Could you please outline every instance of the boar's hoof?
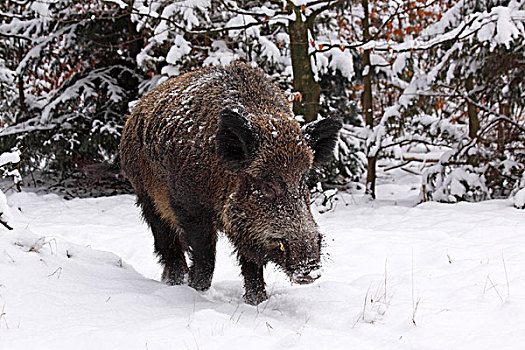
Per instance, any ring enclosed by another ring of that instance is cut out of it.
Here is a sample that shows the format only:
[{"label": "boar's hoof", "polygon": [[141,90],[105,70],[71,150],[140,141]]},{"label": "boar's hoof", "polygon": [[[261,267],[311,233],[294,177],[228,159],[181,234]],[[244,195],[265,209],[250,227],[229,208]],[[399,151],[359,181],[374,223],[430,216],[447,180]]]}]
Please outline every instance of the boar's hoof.
[{"label": "boar's hoof", "polygon": [[190,280],[189,286],[193,288],[198,291],[205,291],[209,289],[211,285],[211,280]]},{"label": "boar's hoof", "polygon": [[268,297],[265,291],[246,291],[246,292],[243,297],[246,303],[250,304],[255,306],[268,299]]},{"label": "boar's hoof", "polygon": [[170,267],[165,266],[162,275],[161,280],[165,283],[169,285],[180,285],[184,283],[185,274],[184,270],[178,269],[168,268]]},{"label": "boar's hoof", "polygon": [[199,291],[204,291],[209,289],[211,285],[212,280],[211,275],[210,273],[199,273],[192,269],[190,269],[189,284],[189,286]]}]

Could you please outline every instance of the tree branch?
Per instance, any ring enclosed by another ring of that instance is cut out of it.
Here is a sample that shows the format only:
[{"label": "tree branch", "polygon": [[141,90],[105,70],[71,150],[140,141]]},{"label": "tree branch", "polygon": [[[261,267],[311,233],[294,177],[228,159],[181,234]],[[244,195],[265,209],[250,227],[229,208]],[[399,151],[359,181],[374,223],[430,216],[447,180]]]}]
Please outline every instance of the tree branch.
[{"label": "tree branch", "polygon": [[[335,1],[333,2],[329,0],[329,4],[326,5],[322,7],[312,11],[306,18],[306,22],[310,23],[308,24],[313,24],[313,23],[318,15],[323,12],[334,8],[335,7],[339,5],[341,5],[350,0],[341,0]],[[308,6],[313,6],[314,4],[318,4],[324,2],[322,1],[317,1],[313,3],[308,4],[310,5]]]},{"label": "tree branch", "polygon": [[225,32],[232,30],[240,30],[247,29],[252,27],[261,25],[269,21],[265,19],[243,25],[231,26],[230,27],[214,28],[207,29],[194,31],[192,30],[188,30],[183,26],[179,24],[172,19],[160,16],[155,16],[148,14],[140,13],[133,9],[131,13],[132,13],[138,16],[143,16],[156,19],[162,20],[172,25],[176,28],[182,31],[187,34],[192,35],[204,35],[215,34]]},{"label": "tree branch", "polygon": [[[262,13],[254,12],[245,10],[237,7],[237,8],[230,7],[224,0],[220,0],[220,2],[227,10],[237,14],[254,16],[255,17],[269,17],[269,15]],[[273,15],[271,16],[280,15],[284,15],[288,14],[284,11],[274,11]]]},{"label": "tree branch", "polygon": [[12,38],[29,41],[32,42],[33,40],[32,38],[17,34],[6,33],[0,32],[0,37],[11,38]]}]

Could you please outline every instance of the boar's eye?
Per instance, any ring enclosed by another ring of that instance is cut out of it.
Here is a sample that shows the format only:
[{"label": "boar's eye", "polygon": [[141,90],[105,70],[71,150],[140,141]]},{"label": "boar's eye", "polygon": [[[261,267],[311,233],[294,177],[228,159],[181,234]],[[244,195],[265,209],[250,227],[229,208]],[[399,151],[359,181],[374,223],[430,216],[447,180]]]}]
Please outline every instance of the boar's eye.
[{"label": "boar's eye", "polygon": [[276,249],[283,253],[286,252],[286,242],[284,240],[278,239],[275,241],[276,245]]},{"label": "boar's eye", "polygon": [[279,182],[275,180],[270,179],[266,179],[261,182],[260,187],[262,194],[268,199],[274,199],[283,195],[284,193],[284,186]]}]

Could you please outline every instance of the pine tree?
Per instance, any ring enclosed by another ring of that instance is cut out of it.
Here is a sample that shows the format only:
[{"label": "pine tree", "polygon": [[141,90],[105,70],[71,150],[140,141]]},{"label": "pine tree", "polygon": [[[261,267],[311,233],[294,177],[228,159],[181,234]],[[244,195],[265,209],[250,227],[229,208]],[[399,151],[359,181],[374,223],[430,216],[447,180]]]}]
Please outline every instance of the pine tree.
[{"label": "pine tree", "polygon": [[94,161],[109,160],[116,156],[123,116],[127,113],[127,102],[136,95],[136,85],[138,81],[131,56],[138,53],[134,47],[133,32],[129,15],[114,4],[101,1],[89,1],[73,2],[62,0],[53,2],[28,1],[23,3],[12,1],[3,2],[0,6],[3,13],[0,34],[4,39],[0,48],[5,59],[0,62],[4,97],[0,107],[4,128],[0,134],[0,141],[6,149],[15,147],[24,149],[24,166],[44,167],[48,170],[65,171],[81,167]]}]

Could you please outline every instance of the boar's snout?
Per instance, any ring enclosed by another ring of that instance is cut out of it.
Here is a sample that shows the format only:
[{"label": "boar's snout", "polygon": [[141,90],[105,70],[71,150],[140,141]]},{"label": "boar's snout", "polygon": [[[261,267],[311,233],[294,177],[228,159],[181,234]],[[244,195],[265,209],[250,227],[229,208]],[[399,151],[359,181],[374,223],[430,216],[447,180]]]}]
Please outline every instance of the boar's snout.
[{"label": "boar's snout", "polygon": [[295,271],[291,276],[291,278],[294,283],[302,284],[309,284],[321,277],[321,273],[319,264],[317,263],[314,267],[306,268]]},{"label": "boar's snout", "polygon": [[289,276],[292,282],[300,284],[310,284],[321,276],[320,249],[320,242],[316,242],[316,244],[312,244],[304,240],[300,246],[291,251],[291,254],[288,258],[288,263],[286,269]]}]

